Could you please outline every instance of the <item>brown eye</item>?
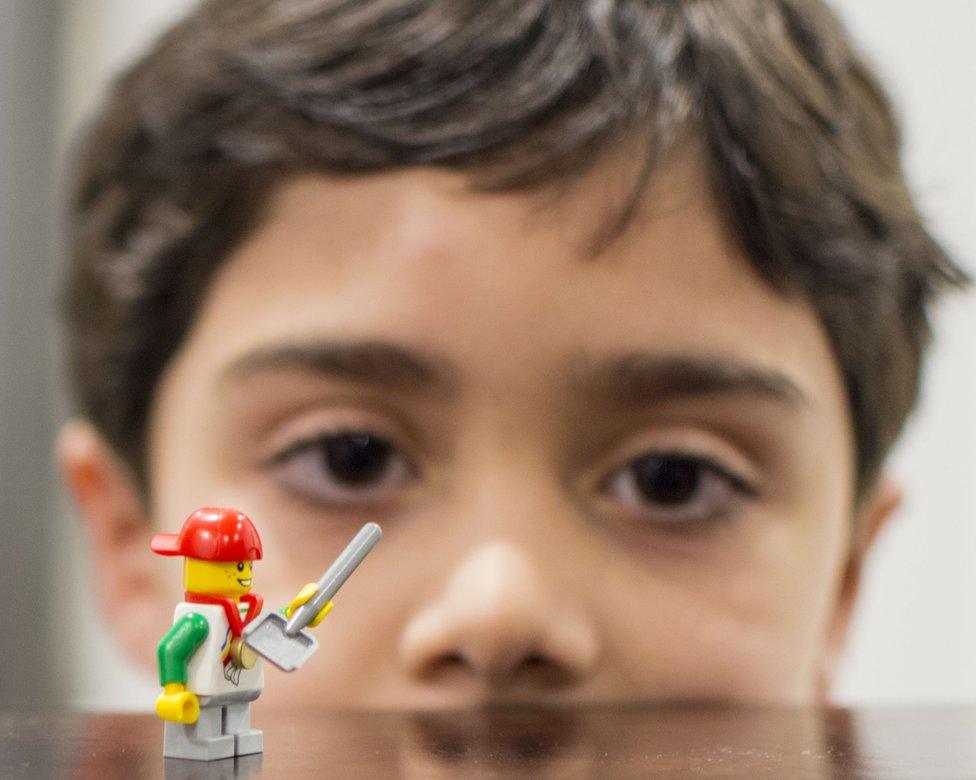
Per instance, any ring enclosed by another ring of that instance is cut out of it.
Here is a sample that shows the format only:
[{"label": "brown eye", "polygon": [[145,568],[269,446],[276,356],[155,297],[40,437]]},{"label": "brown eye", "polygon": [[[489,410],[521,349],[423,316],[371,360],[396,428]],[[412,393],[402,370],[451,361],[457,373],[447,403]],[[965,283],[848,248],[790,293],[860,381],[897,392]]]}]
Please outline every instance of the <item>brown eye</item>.
[{"label": "brown eye", "polygon": [[367,431],[340,431],[299,442],[273,458],[271,462],[272,473],[277,481],[288,490],[316,499],[341,504],[382,500],[390,497],[416,479],[416,471],[411,462],[390,440]]},{"label": "brown eye", "polygon": [[634,459],[611,474],[604,484],[607,493],[641,522],[663,527],[684,528],[729,517],[744,498],[757,496],[757,491],[742,478],[708,458],[684,453],[655,453],[651,452]]},{"label": "brown eye", "polygon": [[388,467],[393,449],[390,441],[368,434],[355,433],[328,437],[322,440],[320,452],[324,468],[340,482],[350,486],[364,485],[373,482],[385,472]]},{"label": "brown eye", "polygon": [[239,572],[243,572],[245,566],[244,562],[238,562],[237,565],[237,569]]},{"label": "brown eye", "polygon": [[701,484],[704,470],[702,464],[690,458],[649,455],[635,460],[630,466],[632,477],[639,492],[647,501],[651,501],[664,505],[680,505],[692,499]]}]

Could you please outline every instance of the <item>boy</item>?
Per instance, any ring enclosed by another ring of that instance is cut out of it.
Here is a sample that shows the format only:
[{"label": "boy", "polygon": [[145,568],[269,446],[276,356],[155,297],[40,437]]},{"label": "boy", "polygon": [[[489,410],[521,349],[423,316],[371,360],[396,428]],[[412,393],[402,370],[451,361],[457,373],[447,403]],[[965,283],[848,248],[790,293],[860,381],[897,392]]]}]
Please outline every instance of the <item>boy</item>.
[{"label": "boy", "polygon": [[300,674],[270,681],[263,702],[441,708],[487,702],[608,702],[675,699],[804,702],[824,697],[843,641],[864,555],[901,495],[881,466],[915,400],[930,303],[937,292],[965,280],[926,231],[906,187],[897,157],[898,133],[883,94],[830,12],[819,2],[759,0],[740,2],[326,2],[206,1],[119,82],[82,146],[74,208],[74,253],[67,294],[74,386],[81,412],[60,437],[61,469],[92,534],[104,604],[126,646],[148,664],[179,587],[146,551],[152,535],[202,505],[236,506],[256,520],[266,549],[258,572],[268,603],[284,603],[368,519],[381,522],[387,537],[318,633],[323,649]]}]

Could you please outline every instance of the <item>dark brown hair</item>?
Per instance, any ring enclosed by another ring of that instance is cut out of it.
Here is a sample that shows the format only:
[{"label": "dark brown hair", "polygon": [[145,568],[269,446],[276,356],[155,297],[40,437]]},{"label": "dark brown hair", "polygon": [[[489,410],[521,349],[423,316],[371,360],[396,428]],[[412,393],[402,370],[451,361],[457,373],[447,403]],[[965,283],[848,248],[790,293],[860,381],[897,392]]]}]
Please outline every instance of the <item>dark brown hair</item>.
[{"label": "dark brown hair", "polygon": [[926,230],[908,191],[899,160],[899,133],[884,93],[831,12],[818,0],[208,0],[162,38],[151,52],[119,79],[78,147],[77,176],[71,207],[71,262],[66,294],[72,384],[81,409],[145,480],[144,448],[148,412],[161,372],[185,335],[215,269],[254,224],[269,188],[294,171],[360,172],[423,165],[465,170],[478,189],[540,186],[575,176],[624,139],[639,138],[644,154],[632,200],[607,229],[607,241],[626,224],[657,159],[692,132],[706,145],[714,189],[758,273],[783,294],[810,302],[825,326],[844,377],[853,420],[860,489],[871,483],[916,400],[922,354],[930,336],[926,309],[938,289],[966,281]]}]

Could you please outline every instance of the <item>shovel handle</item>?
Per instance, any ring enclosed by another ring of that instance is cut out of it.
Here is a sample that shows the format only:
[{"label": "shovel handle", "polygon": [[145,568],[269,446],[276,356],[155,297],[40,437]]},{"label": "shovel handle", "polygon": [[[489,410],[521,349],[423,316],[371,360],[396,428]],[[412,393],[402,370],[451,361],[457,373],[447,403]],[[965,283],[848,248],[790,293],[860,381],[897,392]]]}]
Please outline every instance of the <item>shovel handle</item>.
[{"label": "shovel handle", "polygon": [[286,624],[285,633],[290,636],[295,636],[309,623],[335,594],[383,535],[379,525],[371,522],[364,525],[335,561],[322,576],[317,583],[318,589],[314,596],[295,610]]}]

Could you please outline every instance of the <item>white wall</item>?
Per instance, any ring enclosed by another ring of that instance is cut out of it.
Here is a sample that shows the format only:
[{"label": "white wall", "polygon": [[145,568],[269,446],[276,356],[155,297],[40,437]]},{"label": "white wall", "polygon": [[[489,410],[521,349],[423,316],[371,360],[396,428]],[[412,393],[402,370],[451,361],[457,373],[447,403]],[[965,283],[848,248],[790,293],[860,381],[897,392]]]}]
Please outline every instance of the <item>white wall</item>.
[{"label": "white wall", "polygon": [[[976,299],[961,295],[939,310],[936,323],[938,336],[921,409],[894,456],[893,467],[907,486],[908,500],[900,518],[883,538],[866,574],[864,597],[856,619],[852,644],[836,690],[837,699],[848,702],[976,699],[976,411],[976,341]],[[835,5],[879,68],[904,117],[907,168],[936,234],[976,273],[976,102],[972,86],[976,83],[976,3],[971,0],[934,0],[928,3],[896,3],[889,0],[836,0]],[[194,0],[67,0],[64,36],[65,88],[62,98],[62,130],[72,126],[97,97],[107,76]],[[86,615],[74,620],[78,648],[91,647],[74,688],[75,701],[87,705],[140,707],[152,700],[152,681],[129,667]]]},{"label": "white wall", "polygon": [[[891,461],[907,488],[907,503],[898,522],[883,539],[869,572],[847,662],[835,693],[840,700],[976,699],[976,423],[976,301],[971,293],[947,302],[935,320],[938,336],[919,412]],[[925,4],[870,0],[849,0],[835,3],[881,72],[904,118],[906,166],[923,208],[935,232],[972,273],[976,271],[976,51],[971,43],[976,29],[976,4],[970,0],[938,0]]]}]

